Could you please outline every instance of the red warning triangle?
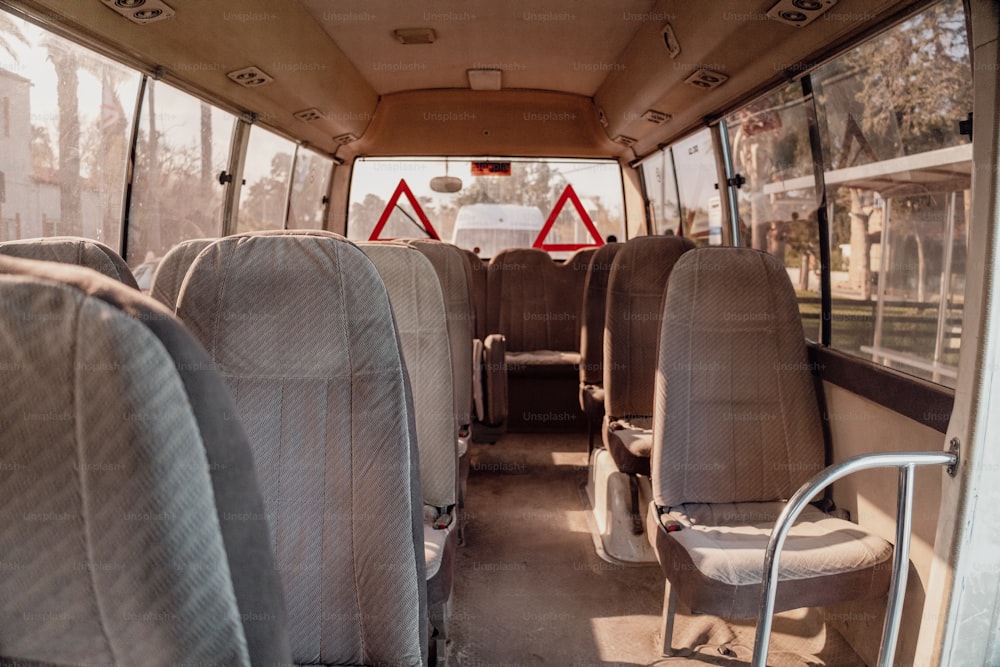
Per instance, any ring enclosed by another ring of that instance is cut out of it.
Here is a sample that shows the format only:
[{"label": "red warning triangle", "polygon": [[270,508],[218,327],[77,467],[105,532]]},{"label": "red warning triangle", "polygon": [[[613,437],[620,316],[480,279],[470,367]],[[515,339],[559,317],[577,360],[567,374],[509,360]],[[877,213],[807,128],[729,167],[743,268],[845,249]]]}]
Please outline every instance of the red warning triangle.
[{"label": "red warning triangle", "polygon": [[[590,217],[584,208],[572,185],[568,184],[560,196],[548,218],[531,246],[549,251],[574,251],[583,248],[604,245],[604,242]],[[588,243],[546,244],[544,240],[550,231],[567,201],[571,201],[594,242]]]},{"label": "red warning triangle", "polygon": [[370,235],[369,240],[393,240],[380,238],[380,234],[396,206],[401,195],[405,195],[415,212],[427,234],[433,239],[440,240],[439,236],[404,179],[401,179]]}]

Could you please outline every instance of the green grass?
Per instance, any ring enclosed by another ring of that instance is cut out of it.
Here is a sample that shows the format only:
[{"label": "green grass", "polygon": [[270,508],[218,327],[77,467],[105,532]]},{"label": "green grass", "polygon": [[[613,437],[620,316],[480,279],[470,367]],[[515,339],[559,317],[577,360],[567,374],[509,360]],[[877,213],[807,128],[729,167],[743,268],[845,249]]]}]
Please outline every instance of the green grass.
[{"label": "green grass", "polygon": [[[933,359],[937,325],[937,304],[914,305],[890,301],[884,308],[881,347],[918,356],[929,361]],[[872,346],[874,339],[876,310],[874,301],[864,301],[848,299],[834,299],[832,317],[832,343],[835,348],[860,356],[868,356],[861,352],[861,346]],[[796,295],[800,302],[800,311],[807,338],[815,340],[819,337],[820,305],[816,292],[797,291]],[[949,347],[949,343],[959,335],[951,331],[961,326],[962,307],[951,306],[948,312],[948,324],[942,362],[956,366],[958,359],[958,349]]]}]

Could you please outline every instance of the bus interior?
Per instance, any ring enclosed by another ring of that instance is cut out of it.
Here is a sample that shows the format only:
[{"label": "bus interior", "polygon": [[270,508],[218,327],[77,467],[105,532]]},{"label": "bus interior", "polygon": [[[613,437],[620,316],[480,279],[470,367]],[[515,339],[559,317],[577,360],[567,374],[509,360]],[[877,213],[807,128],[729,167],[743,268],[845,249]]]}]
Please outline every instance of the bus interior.
[{"label": "bus interior", "polygon": [[994,0],[532,0],[399,3],[387,0],[0,0],[0,665],[807,665],[1000,665],[1000,536],[992,509],[1000,504],[1000,299],[993,279],[1000,274],[1000,5]]}]

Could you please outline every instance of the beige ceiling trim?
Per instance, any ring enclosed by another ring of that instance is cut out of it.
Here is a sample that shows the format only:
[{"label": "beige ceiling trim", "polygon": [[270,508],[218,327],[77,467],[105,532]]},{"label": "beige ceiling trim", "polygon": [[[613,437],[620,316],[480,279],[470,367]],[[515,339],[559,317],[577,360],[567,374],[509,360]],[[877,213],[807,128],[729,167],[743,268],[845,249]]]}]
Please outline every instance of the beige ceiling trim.
[{"label": "beige ceiling trim", "polygon": [[403,92],[382,97],[374,120],[361,140],[349,145],[342,155],[395,156],[437,155],[478,156],[616,157],[623,152],[623,147],[610,141],[599,122],[596,110],[590,98],[578,95],[537,91],[498,91],[439,90]]}]

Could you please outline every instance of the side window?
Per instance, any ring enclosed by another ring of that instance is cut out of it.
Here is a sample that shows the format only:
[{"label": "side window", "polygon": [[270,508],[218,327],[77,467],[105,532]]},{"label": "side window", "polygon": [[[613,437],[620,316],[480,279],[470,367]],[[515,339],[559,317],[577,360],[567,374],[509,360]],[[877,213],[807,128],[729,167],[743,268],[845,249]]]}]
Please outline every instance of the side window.
[{"label": "side window", "polygon": [[652,234],[674,234],[690,238],[699,246],[720,245],[722,241],[721,203],[716,185],[718,180],[716,162],[710,129],[705,129],[652,155],[641,164],[646,196],[648,200]]},{"label": "side window", "polygon": [[677,189],[677,181],[672,148],[666,148],[659,151],[642,163],[642,174],[646,196],[648,200],[651,229],[654,235],[677,234],[682,229],[680,225],[681,214]]},{"label": "side window", "polygon": [[193,238],[216,237],[221,233],[223,188],[217,177],[227,167],[234,117],[166,84],[149,80],[139,121],[139,133],[129,223],[127,261],[134,271],[144,265],[148,270],[171,248],[180,241]]},{"label": "side window", "polygon": [[962,1],[946,0],[818,69],[812,75],[823,147],[827,196],[830,208],[833,274],[832,343],[836,348],[938,383],[954,386],[961,335],[972,161],[971,143],[958,132],[958,124],[972,109],[972,84]]},{"label": "side window", "polygon": [[757,100],[726,118],[727,137],[736,173],[744,180],[737,192],[739,224],[743,244],[772,254],[784,262],[797,293],[806,337],[819,341],[820,327],[820,281],[818,204],[813,159],[809,136],[809,116],[813,99],[803,97],[801,82],[795,82]]},{"label": "side window", "polygon": [[[5,54],[0,69],[0,88],[3,92],[3,125],[0,140],[0,240],[59,235],[74,235],[97,239],[113,248],[119,248],[123,195],[129,139],[140,78],[139,74],[5,12],[0,13],[0,50]],[[72,91],[68,96],[58,91]]]},{"label": "side window", "polygon": [[323,227],[326,209],[326,201],[334,162],[329,158],[309,150],[300,148],[296,154],[294,174],[292,179],[287,228],[292,229],[318,229]]},{"label": "side window", "polygon": [[238,232],[255,231],[284,228],[288,201],[288,191],[295,152],[295,144],[258,126],[253,126],[250,131],[243,175],[244,182],[240,194],[239,210],[236,228]]}]

